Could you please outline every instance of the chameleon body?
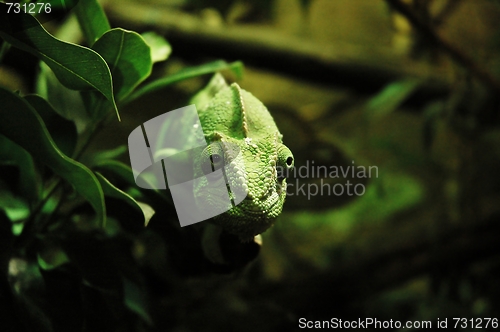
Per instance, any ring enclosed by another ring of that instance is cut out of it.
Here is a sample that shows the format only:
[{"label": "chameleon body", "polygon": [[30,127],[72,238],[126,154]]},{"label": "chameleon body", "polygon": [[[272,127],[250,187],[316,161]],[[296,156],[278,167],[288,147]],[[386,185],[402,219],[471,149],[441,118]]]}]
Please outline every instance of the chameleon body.
[{"label": "chameleon body", "polygon": [[[212,223],[220,226],[228,232],[236,235],[243,241],[249,241],[272,226],[282,210],[286,195],[286,179],[282,175],[293,166],[293,154],[282,142],[282,136],[267,108],[258,99],[235,83],[228,86],[220,74],[216,74],[205,89],[192,99],[196,104],[207,147],[203,152],[194,158],[194,173],[196,177],[201,177],[208,172],[226,166],[230,171],[215,181],[226,181],[228,189],[245,193],[244,198],[239,204],[235,204],[226,212],[211,219]],[[199,182],[194,189],[195,199],[203,200],[204,204],[228,204],[221,198],[209,191],[208,180]],[[236,199],[235,195],[229,190],[232,201]]]}]

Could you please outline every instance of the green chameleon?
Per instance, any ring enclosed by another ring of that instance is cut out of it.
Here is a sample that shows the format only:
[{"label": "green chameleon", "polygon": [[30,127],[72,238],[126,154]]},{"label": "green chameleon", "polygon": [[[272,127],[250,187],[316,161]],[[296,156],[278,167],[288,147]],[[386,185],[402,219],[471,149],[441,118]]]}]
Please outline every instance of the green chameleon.
[{"label": "green chameleon", "polygon": [[[246,197],[238,204],[234,205],[226,212],[211,219],[210,222],[221,227],[227,232],[238,236],[241,241],[249,241],[272,226],[282,210],[286,195],[286,172],[294,166],[293,154],[282,142],[282,136],[267,108],[258,99],[235,83],[228,85],[220,74],[216,74],[204,89],[192,98],[192,102],[197,108],[207,147],[194,160],[194,173],[196,177],[201,177],[208,172],[226,165],[232,170],[226,179],[222,178],[218,181],[224,181],[234,187],[245,191]],[[202,199],[210,204],[221,204],[219,198],[212,195],[207,185],[208,180],[202,182],[194,189],[195,199]],[[240,151],[228,151],[235,148]]]},{"label": "green chameleon", "polygon": [[[286,175],[295,163],[292,153],[282,142],[282,136],[268,110],[258,99],[235,83],[228,85],[220,74],[215,74],[207,86],[191,99],[191,104],[195,104],[197,112],[182,112],[180,117],[162,124],[159,134],[155,141],[154,160],[168,160],[164,169],[175,171],[169,173],[169,187],[181,183],[192,183],[194,187],[184,187],[186,196],[175,196],[185,203],[182,208],[182,215],[197,221],[199,216],[215,216],[208,220],[217,227],[209,227],[205,222],[200,226],[203,234],[212,234],[211,238],[218,238],[214,232],[220,233],[221,229],[236,236],[243,242],[250,241],[273,225],[282,210],[286,195]],[[192,199],[196,206],[190,205]]]}]

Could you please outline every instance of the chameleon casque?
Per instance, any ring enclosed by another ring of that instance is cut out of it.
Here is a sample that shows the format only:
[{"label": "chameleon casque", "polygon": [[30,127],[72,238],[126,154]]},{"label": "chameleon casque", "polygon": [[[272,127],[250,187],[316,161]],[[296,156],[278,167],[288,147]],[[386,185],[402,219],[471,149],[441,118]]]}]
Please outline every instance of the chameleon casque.
[{"label": "chameleon casque", "polygon": [[[228,211],[211,219],[210,222],[221,227],[227,232],[238,236],[241,241],[249,241],[272,226],[282,210],[286,195],[286,171],[294,166],[293,153],[282,143],[282,136],[267,108],[258,99],[235,83],[228,85],[220,74],[215,74],[206,88],[193,97],[192,102],[196,105],[205,140],[208,145],[199,155],[194,157],[194,173],[196,178],[227,165],[232,171],[215,181],[226,181],[231,199],[235,197],[228,188],[238,188],[246,193],[246,197],[238,204],[233,204]],[[194,188],[195,199],[203,199],[205,204],[223,204],[221,198],[211,193],[205,179]]]}]

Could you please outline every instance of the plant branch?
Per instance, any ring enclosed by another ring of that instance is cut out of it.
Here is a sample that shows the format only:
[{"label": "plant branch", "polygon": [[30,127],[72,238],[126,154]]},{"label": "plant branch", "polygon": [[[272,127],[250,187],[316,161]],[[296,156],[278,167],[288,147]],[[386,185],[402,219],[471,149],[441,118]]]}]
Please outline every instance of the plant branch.
[{"label": "plant branch", "polygon": [[442,9],[432,20],[434,26],[438,27],[442,25],[445,21],[459,6],[463,0],[448,0],[444,7]]},{"label": "plant branch", "polygon": [[[361,92],[372,93],[378,91],[390,82],[407,77],[415,77],[430,82],[422,86],[422,92],[428,96],[445,95],[448,91],[448,85],[442,78],[439,68],[430,70],[429,66],[396,54],[390,47],[367,48],[363,45],[350,43],[322,44],[308,39],[285,34],[274,28],[262,26],[246,26],[232,25],[210,26],[196,16],[179,11],[148,6],[137,2],[123,1],[108,3],[105,8],[112,23],[138,31],[155,30],[164,34],[172,45],[176,55],[188,60],[198,60],[204,57],[222,58],[229,61],[242,60],[247,64],[301,79],[333,86],[351,87]],[[193,53],[193,45],[197,46]]]},{"label": "plant branch", "polygon": [[26,248],[28,243],[36,236],[36,232],[34,230],[36,227],[36,220],[43,208],[47,203],[48,201],[60,186],[62,182],[60,178],[54,178],[49,186],[48,191],[46,195],[36,206],[30,214],[29,218],[25,222],[21,233],[17,239],[17,243],[19,248]]},{"label": "plant branch", "polygon": [[9,50],[11,46],[11,44],[4,40],[3,41],[0,48],[0,63],[1,63],[3,59]]},{"label": "plant branch", "polygon": [[500,93],[500,82],[487,71],[482,68],[469,56],[462,52],[454,45],[445,40],[430,26],[425,22],[422,21],[413,11],[410,7],[399,0],[386,0],[391,7],[407,18],[414,28],[420,33],[449,55],[453,60],[463,67],[470,71],[471,74],[488,86],[499,93]]},{"label": "plant branch", "polygon": [[[71,158],[78,161],[85,151],[90,144],[92,140],[95,136],[101,129],[103,125],[104,120],[107,116],[109,119],[109,112],[102,118],[92,121],[89,126],[82,135],[78,142],[77,146]],[[92,114],[100,114],[103,108],[107,105],[102,98],[99,98],[94,105]]]}]

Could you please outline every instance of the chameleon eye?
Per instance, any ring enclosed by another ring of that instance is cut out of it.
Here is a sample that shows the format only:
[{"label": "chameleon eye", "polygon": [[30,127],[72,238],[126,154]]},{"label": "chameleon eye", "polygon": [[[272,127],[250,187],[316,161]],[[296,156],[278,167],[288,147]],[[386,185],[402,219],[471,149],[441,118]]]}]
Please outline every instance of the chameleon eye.
[{"label": "chameleon eye", "polygon": [[284,145],[280,145],[280,146],[278,150],[278,155],[277,168],[278,178],[281,180],[287,177],[287,171],[293,168],[294,164],[294,158],[292,152]]},{"label": "chameleon eye", "polygon": [[223,157],[220,155],[216,153],[215,153],[210,156],[211,165],[212,163],[214,170],[220,169],[222,167],[223,161]]},{"label": "chameleon eye", "polygon": [[216,171],[217,170],[222,168],[224,164],[223,152],[219,144],[212,144],[205,148],[201,155],[201,163],[202,161],[201,167],[204,174],[207,175]]}]

